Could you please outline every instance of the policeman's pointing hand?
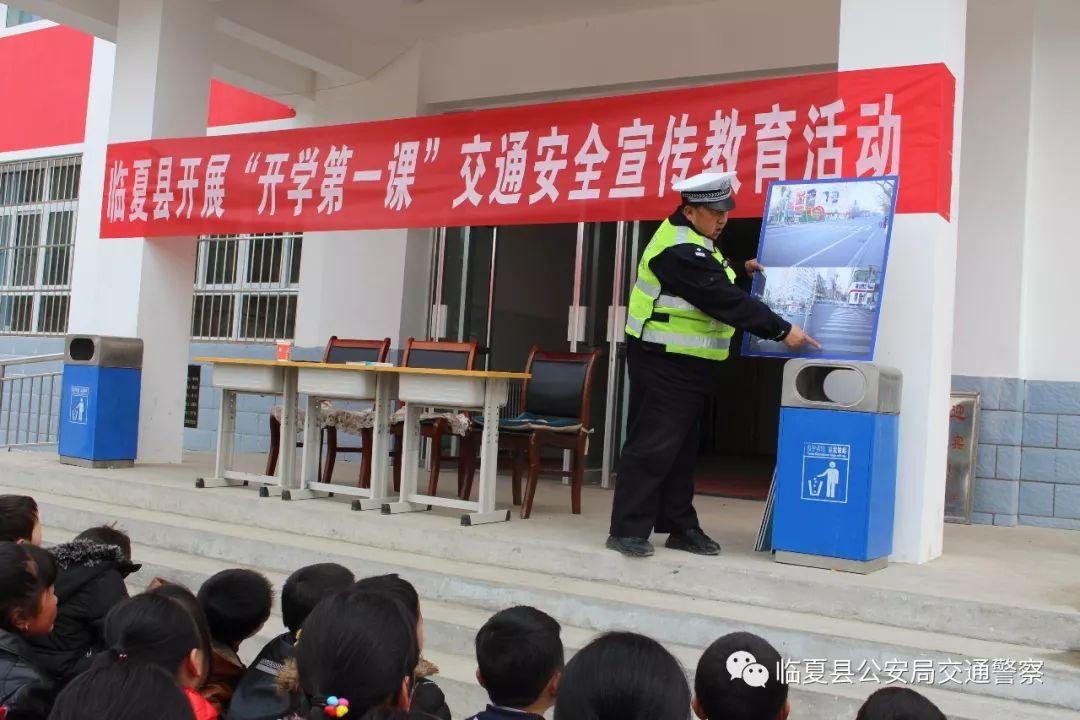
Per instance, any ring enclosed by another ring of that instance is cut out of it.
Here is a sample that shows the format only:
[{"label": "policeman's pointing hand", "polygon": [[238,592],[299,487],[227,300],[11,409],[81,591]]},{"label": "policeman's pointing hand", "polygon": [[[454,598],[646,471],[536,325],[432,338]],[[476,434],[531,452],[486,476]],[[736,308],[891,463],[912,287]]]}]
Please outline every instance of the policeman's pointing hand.
[{"label": "policeman's pointing hand", "polygon": [[799,326],[793,324],[788,334],[783,340],[784,345],[790,349],[795,350],[807,345],[819,350],[821,349],[820,343],[810,336]]},{"label": "policeman's pointing hand", "polygon": [[744,263],[747,275],[751,276],[757,272],[763,272],[766,268],[755,258],[748,260]]}]

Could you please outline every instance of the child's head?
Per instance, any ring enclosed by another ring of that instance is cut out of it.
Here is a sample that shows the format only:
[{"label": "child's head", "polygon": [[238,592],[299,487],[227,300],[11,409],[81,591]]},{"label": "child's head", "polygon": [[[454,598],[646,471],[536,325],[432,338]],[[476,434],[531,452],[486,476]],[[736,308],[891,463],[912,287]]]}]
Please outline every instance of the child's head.
[{"label": "child's head", "polygon": [[140,663],[121,662],[110,666],[93,668],[75,678],[57,697],[49,720],[143,720],[150,717],[159,720],[194,720],[191,705],[174,678],[158,667]]},{"label": "child's head", "polygon": [[695,695],[692,707],[700,720],[785,720],[788,712],[788,686],[778,674],[781,658],[775,648],[763,638],[747,632],[736,632],[719,638],[704,653],[699,662],[695,676]]},{"label": "child's head", "polygon": [[202,653],[203,663],[199,673],[201,678],[195,687],[199,687],[208,676],[210,665],[212,640],[206,616],[196,596],[187,588],[180,584],[157,578],[152,584],[152,589],[148,589],[146,594],[153,594],[170,599],[178,603],[188,614],[192,619],[197,629],[199,637],[199,647]]},{"label": "child's head", "polygon": [[193,616],[178,602],[157,592],[143,594],[122,601],[109,612],[105,619],[104,638],[110,649],[97,663],[102,667],[117,663],[138,663],[156,666],[173,676],[182,686],[198,688],[205,671],[205,658],[200,635]]},{"label": "child's head", "polygon": [[131,542],[128,535],[113,525],[104,525],[85,530],[75,537],[74,541],[84,541],[102,545],[119,547],[126,560],[131,561]]},{"label": "child's head", "polygon": [[614,632],[599,637],[577,653],[566,665],[559,685],[554,714],[555,720],[572,720],[586,717],[595,720],[687,720],[690,712],[690,690],[683,670],[676,659],[656,641],[636,633]]},{"label": "child's head", "polygon": [[895,687],[887,687],[879,690],[870,695],[858,712],[855,720],[946,720],[945,714],[932,702],[911,688]]},{"label": "child's head", "polygon": [[361,717],[371,708],[384,706],[408,709],[415,669],[419,659],[414,616],[398,600],[383,593],[373,593],[352,589],[335,595],[318,604],[303,624],[301,636],[296,646],[296,660],[300,686],[313,706],[312,718],[325,717],[324,710],[328,697],[346,698],[350,704],[349,716]]},{"label": "child's head", "polygon": [[383,575],[367,577],[356,582],[355,588],[364,592],[381,593],[386,594],[398,600],[416,618],[416,631],[418,646],[422,652],[424,643],[423,632],[423,618],[420,606],[419,596],[413,585],[395,573]]},{"label": "child's head", "polygon": [[419,711],[411,710],[406,710],[399,708],[374,708],[364,715],[363,720],[433,720],[433,716]]},{"label": "child's head", "polygon": [[294,636],[313,609],[324,599],[351,586],[355,579],[351,571],[337,563],[321,563],[304,567],[291,574],[284,584],[281,596],[282,615],[285,626]]},{"label": "child's head", "polygon": [[560,637],[560,625],[554,618],[532,607],[518,606],[498,612],[485,622],[476,636],[475,647],[478,666],[477,681],[486,689],[492,703],[499,706],[521,709],[530,708],[540,715],[554,703],[560,675],[564,662],[563,646]]},{"label": "child's head", "polygon": [[35,637],[47,635],[51,632],[57,615],[57,600],[53,590],[56,577],[56,568],[51,555],[46,551],[34,545],[0,541],[0,629],[27,637]]},{"label": "child's head", "polygon": [[272,610],[273,596],[272,586],[264,576],[254,571],[242,569],[232,569],[218,572],[204,582],[198,593],[198,599],[205,613],[213,640],[236,650],[244,640],[254,636],[268,619]]},{"label": "child's head", "polygon": [[39,518],[38,506],[32,497],[19,495],[0,495],[0,541],[6,541],[27,543],[38,546],[42,545],[42,531]]}]

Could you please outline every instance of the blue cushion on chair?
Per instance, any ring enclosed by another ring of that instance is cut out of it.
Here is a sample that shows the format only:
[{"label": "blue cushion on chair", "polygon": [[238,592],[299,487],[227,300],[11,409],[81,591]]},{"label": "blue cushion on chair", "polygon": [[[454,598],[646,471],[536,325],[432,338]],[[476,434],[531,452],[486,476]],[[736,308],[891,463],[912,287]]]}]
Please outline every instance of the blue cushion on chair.
[{"label": "blue cushion on chair", "polygon": [[[513,418],[501,419],[499,423],[499,429],[503,431],[516,432],[530,432],[536,430],[547,430],[555,432],[565,432],[569,433],[581,431],[582,425],[579,419],[538,415],[531,413],[525,412]],[[482,418],[475,418],[474,423],[482,426]]]}]

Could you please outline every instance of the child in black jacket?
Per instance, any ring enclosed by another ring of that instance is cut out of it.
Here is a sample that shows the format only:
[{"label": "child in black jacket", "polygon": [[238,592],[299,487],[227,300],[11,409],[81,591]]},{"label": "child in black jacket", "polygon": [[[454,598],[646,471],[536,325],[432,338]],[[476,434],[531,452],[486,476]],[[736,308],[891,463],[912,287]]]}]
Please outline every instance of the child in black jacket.
[{"label": "child in black jacket", "polygon": [[104,649],[103,630],[105,616],[117,604],[128,597],[125,578],[141,567],[130,562],[130,540],[126,534],[112,527],[105,526],[86,530],[71,541],[50,549],[58,569],[55,590],[59,605],[57,619],[52,632],[46,636],[32,639],[31,643],[40,666],[61,687],[89,667],[91,655]]}]

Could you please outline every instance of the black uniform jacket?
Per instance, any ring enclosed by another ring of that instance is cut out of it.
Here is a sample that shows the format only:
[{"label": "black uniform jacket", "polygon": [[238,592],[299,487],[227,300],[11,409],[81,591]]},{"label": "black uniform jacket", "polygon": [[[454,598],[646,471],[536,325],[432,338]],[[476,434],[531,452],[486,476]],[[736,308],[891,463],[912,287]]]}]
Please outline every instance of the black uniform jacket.
[{"label": "black uniform jacket", "polygon": [[[665,249],[649,261],[649,266],[660,282],[662,293],[678,296],[712,317],[736,328],[763,338],[781,340],[790,332],[791,324],[775,313],[764,304],[731,282],[724,269],[710,253],[703,253],[697,244],[681,243]],[[713,392],[718,368],[715,361],[690,356],[667,353],[662,345],[644,342],[630,336],[631,354],[643,362],[663,364],[662,373],[670,382],[686,388]],[[667,218],[673,225],[694,228],[679,210]],[[737,274],[745,274],[742,263],[731,264]]]},{"label": "black uniform jacket", "polygon": [[[761,302],[732,283],[724,270],[709,253],[701,254],[700,246],[690,243],[680,243],[664,250],[650,261],[650,268],[660,281],[663,292],[678,296],[717,320],[765,339],[782,339],[790,329],[790,324]],[[685,226],[693,229],[682,213],[677,211],[668,218],[674,226]],[[742,263],[735,263],[732,267],[738,273],[743,273]]]}]

